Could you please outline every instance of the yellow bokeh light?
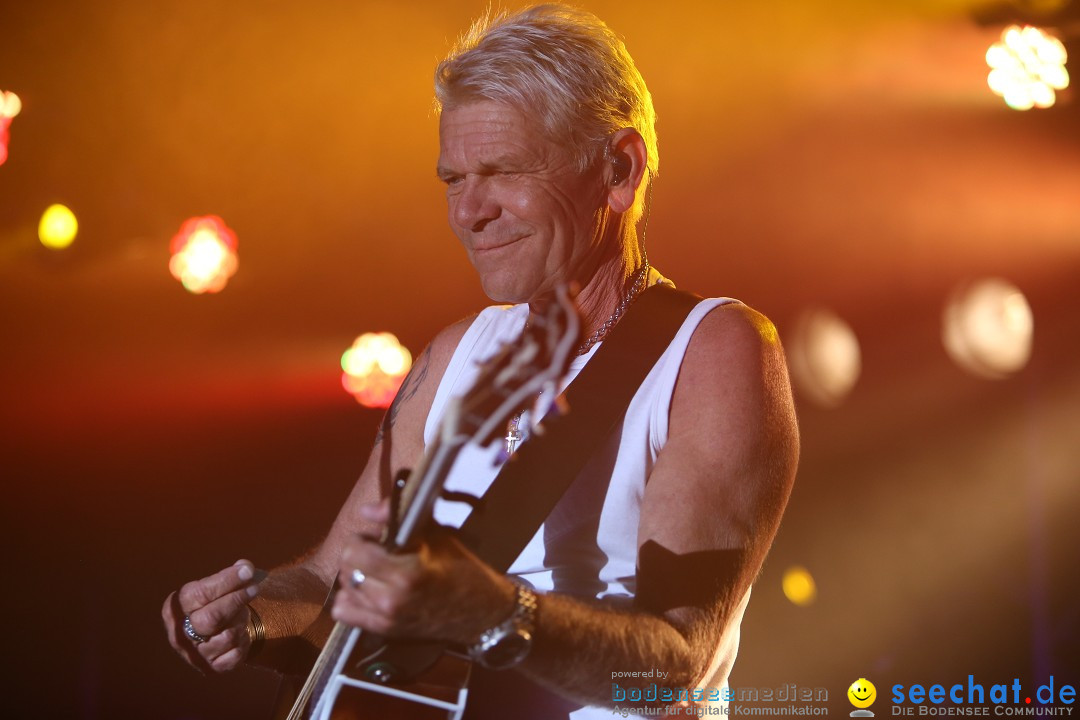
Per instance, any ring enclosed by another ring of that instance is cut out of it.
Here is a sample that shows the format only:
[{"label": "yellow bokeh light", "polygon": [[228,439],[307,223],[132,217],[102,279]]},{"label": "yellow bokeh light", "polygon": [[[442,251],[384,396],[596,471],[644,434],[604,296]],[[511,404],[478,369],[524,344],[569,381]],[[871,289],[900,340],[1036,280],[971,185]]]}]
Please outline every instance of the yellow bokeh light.
[{"label": "yellow bokeh light", "polygon": [[1033,316],[1030,306],[1021,291],[1006,281],[992,278],[959,288],[953,293],[944,309],[942,335],[947,353],[959,366],[977,376],[999,380],[1023,368],[1030,358],[1033,340]]},{"label": "yellow bokeh light", "polygon": [[52,249],[63,249],[71,245],[77,235],[78,225],[74,212],[62,204],[53,204],[46,209],[41,218],[38,230],[39,238],[43,245]]},{"label": "yellow bokeh light", "polygon": [[391,332],[364,333],[342,354],[341,365],[344,372],[342,378],[343,386],[362,404],[369,407],[388,407],[411,367],[412,355]]},{"label": "yellow bokeh light", "polygon": [[808,570],[800,566],[792,566],[785,571],[782,580],[782,586],[785,596],[794,604],[800,606],[807,606],[813,603],[816,598],[816,583]]},{"label": "yellow bokeh light", "polygon": [[1008,106],[1018,110],[1027,110],[1033,107],[1046,108],[1055,104],[1057,91],[1065,89],[1070,82],[1066,67],[1067,53],[1061,41],[1037,28],[1011,26],[1002,33],[1002,40],[988,49],[985,59],[991,70],[986,81],[992,91],[1002,97]]}]

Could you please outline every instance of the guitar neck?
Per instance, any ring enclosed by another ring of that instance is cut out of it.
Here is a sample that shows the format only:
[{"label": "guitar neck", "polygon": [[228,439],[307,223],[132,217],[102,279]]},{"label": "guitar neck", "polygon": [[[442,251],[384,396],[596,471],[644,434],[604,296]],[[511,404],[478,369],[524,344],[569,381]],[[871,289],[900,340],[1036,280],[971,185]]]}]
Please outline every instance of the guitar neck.
[{"label": "guitar neck", "polygon": [[463,437],[449,440],[438,438],[425,454],[421,463],[411,474],[402,497],[400,515],[391,534],[383,541],[390,549],[395,550],[412,547],[417,543],[424,529],[431,518],[435,502],[438,498],[446,478],[461,447],[468,439]]}]

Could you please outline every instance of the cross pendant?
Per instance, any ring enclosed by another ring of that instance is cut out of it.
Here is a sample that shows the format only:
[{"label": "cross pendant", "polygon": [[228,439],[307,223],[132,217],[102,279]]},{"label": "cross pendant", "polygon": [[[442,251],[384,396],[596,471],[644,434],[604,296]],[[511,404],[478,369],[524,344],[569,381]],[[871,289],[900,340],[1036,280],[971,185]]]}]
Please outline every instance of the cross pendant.
[{"label": "cross pendant", "polygon": [[512,422],[504,439],[506,443],[506,451],[508,455],[514,452],[518,443],[522,440],[522,436],[518,431],[517,422]]}]

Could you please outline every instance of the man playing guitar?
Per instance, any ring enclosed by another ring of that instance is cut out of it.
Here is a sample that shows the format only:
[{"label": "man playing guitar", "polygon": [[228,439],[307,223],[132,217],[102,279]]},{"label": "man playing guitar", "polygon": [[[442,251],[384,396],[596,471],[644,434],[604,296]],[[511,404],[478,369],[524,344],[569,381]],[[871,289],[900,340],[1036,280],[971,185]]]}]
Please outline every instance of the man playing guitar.
[{"label": "man playing guitar", "polygon": [[[611,438],[602,444],[506,574],[481,561],[450,532],[434,532],[408,552],[392,551],[375,541],[390,518],[390,480],[403,468],[411,468],[431,441],[448,399],[470,384],[475,364],[546,310],[558,286],[576,285],[583,341],[569,374],[584,367],[636,297],[656,284],[670,284],[648,262],[638,228],[659,165],[652,98],[621,40],[592,14],[554,4],[485,17],[469,30],[435,72],[440,121],[439,176],[447,186],[448,220],[492,300],[513,306],[490,309],[440,331],[419,358],[388,411],[365,469],[322,543],[301,560],[258,578],[248,560],[186,585],[166,599],[162,614],[171,644],[189,663],[206,671],[224,672],[246,662],[281,667],[287,647],[310,628],[337,578],[331,613],[336,621],[387,637],[437,639],[465,649],[480,664],[566,699],[573,720],[610,716],[613,672],[659,669],[668,688],[724,687],[738,646],[738,629],[752,584],[776,532],[793,482],[798,454],[798,434],[782,350],[770,321],[741,303],[720,299],[700,301],[638,390]],[[526,440],[536,408],[511,420],[504,445],[460,456],[446,487],[482,490],[507,454]],[[434,518],[444,525],[457,526],[469,511],[460,503],[439,499]],[[524,717],[531,700],[522,696],[521,705],[481,717]]]}]

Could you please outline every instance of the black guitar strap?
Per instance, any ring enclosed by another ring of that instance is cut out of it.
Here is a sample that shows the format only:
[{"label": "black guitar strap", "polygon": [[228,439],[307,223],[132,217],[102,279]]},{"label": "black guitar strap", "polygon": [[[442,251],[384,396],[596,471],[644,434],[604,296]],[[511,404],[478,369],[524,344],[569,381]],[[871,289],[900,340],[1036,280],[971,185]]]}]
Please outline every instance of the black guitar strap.
[{"label": "black guitar strap", "polygon": [[698,296],[663,285],[655,285],[642,292],[564,393],[571,411],[544,419],[544,434],[535,433],[511,456],[459,531],[462,542],[497,571],[505,572],[531,539],[584,466],[624,414],[637,389],[675,335],[692,308],[702,299]]}]

